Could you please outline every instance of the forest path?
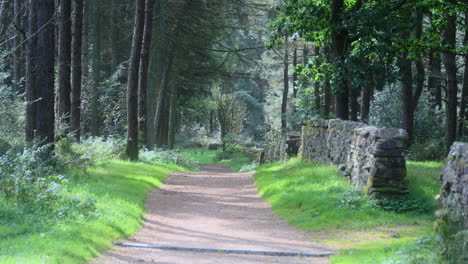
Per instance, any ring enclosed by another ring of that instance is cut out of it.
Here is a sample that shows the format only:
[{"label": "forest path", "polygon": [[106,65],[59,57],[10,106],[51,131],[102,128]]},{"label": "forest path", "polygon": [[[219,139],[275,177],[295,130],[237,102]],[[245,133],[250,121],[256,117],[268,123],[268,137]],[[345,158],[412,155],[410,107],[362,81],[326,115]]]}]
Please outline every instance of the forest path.
[{"label": "forest path", "polygon": [[[133,237],[127,239],[124,243],[138,243],[188,247],[218,248],[244,250],[254,250],[321,253],[329,251],[313,241],[313,235],[295,229],[274,215],[270,207],[258,194],[251,173],[233,173],[224,165],[201,165],[201,172],[182,172],[169,175],[162,187],[151,192],[146,202],[147,215],[145,216],[143,228]],[[150,248],[116,246],[96,259],[91,263],[184,263],[246,264],[251,263],[306,263],[320,264],[329,262],[327,257],[270,256],[238,254],[232,254],[220,252],[197,252],[165,250]]]}]

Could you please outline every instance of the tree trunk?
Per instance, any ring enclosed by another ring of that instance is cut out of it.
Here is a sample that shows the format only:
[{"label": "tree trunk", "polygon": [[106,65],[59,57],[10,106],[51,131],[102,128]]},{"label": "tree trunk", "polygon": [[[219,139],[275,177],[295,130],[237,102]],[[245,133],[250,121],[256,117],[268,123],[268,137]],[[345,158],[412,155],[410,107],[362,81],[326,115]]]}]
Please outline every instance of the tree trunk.
[{"label": "tree trunk", "polygon": [[[399,59],[399,70],[401,78],[402,84],[402,118],[401,127],[407,131],[409,137],[410,143],[413,139],[414,121],[413,98],[413,88],[412,67],[411,62],[408,57],[408,52],[404,51]],[[404,32],[401,37],[404,39],[409,39],[409,32]]]},{"label": "tree trunk", "polygon": [[330,110],[332,105],[332,93],[329,78],[327,74],[326,74],[324,78],[324,83],[323,88],[324,86],[324,110],[323,115],[325,119],[329,119],[330,117]]},{"label": "tree trunk", "polygon": [[58,76],[58,98],[59,102],[58,107],[58,116],[60,121],[68,125],[70,124],[70,115],[71,101],[70,103],[71,95],[71,79],[70,81],[71,73],[71,37],[72,39],[71,30],[71,0],[61,0],[60,3],[59,30],[59,40],[58,61],[59,59],[58,68],[59,71]]},{"label": "tree trunk", "polygon": [[297,86],[298,76],[296,72],[297,62],[297,48],[295,42],[294,44],[293,61],[293,81],[293,98],[296,98],[297,94],[297,90],[298,88]]},{"label": "tree trunk", "polygon": [[[321,107],[321,99],[320,86],[320,82],[317,80],[315,80],[314,87],[315,106],[315,110],[318,115],[320,115],[322,114]],[[315,66],[318,68],[320,65],[319,59],[320,55],[320,47],[316,46],[315,49],[315,57],[316,55],[315,62]]]},{"label": "tree trunk", "polygon": [[[159,87],[158,95],[156,105],[154,120],[153,119],[154,130],[156,134],[155,139],[159,138],[162,112],[163,107],[164,99],[166,96],[166,89],[168,85],[169,74],[172,66],[173,52],[174,48],[172,47],[170,52],[167,54],[165,59],[166,63],[164,65],[161,79]],[[159,144],[156,145],[160,145],[160,142]]]},{"label": "tree trunk", "polygon": [[[334,29],[331,34],[333,50],[335,56],[337,60],[335,67],[337,71],[341,74],[345,74],[345,59],[348,35],[344,29],[340,29],[341,17],[343,13],[344,7],[344,0],[333,0],[331,14],[331,23]],[[342,76],[342,78],[337,78],[336,85],[336,115],[338,119],[347,120],[349,115],[349,111],[348,107],[349,101],[348,92],[349,94],[348,80]]]},{"label": "tree trunk", "polygon": [[170,149],[174,149],[175,141],[174,142],[175,137],[176,117],[177,116],[176,111],[177,111],[176,104],[176,90],[173,86],[172,91],[170,97],[170,103],[169,120],[169,124],[168,131],[169,129],[168,142],[168,146]]},{"label": "tree trunk", "polygon": [[369,79],[371,80],[367,79],[364,81],[362,92],[361,116],[361,121],[367,124],[369,120],[370,104],[372,96],[373,75],[372,73],[372,77]]},{"label": "tree trunk", "polygon": [[[464,72],[463,79],[462,90],[459,119],[460,119],[458,133],[459,137],[468,136],[468,124],[465,123],[468,121],[468,111],[467,107],[468,101],[468,55],[464,55]],[[464,46],[468,46],[468,11],[465,11],[465,29],[464,42]]]},{"label": "tree trunk", "polygon": [[287,122],[286,118],[287,112],[287,104],[289,89],[289,58],[288,41],[288,37],[289,36],[285,35],[285,40],[284,44],[285,48],[284,61],[284,83],[282,99],[281,112],[281,123],[282,133],[286,132],[287,126]]},{"label": "tree trunk", "polygon": [[138,77],[141,53],[144,25],[144,16],[145,0],[135,0],[135,21],[131,53],[129,62],[128,77],[127,107],[127,120],[128,124],[127,135],[127,143],[126,154],[131,160],[138,160]]},{"label": "tree trunk", "polygon": [[142,140],[142,144],[146,146],[148,145],[147,134],[147,98],[148,80],[148,76],[150,56],[150,51],[152,36],[153,14],[153,8],[156,0],[146,0],[145,7],[145,15],[144,26],[143,39],[140,62],[139,69],[138,97],[138,111],[139,129],[141,136]]},{"label": "tree trunk", "polygon": [[21,85],[21,78],[23,77],[22,54],[21,44],[22,40],[22,34],[20,29],[22,23],[21,14],[21,10],[22,4],[20,3],[25,0],[14,0],[14,22],[15,26],[13,43],[14,55],[14,82],[18,92],[22,92]]},{"label": "tree trunk", "polygon": [[94,10],[93,19],[94,24],[93,26],[92,43],[93,41],[92,50],[92,62],[93,84],[91,88],[90,109],[90,128],[92,136],[99,136],[99,116],[100,116],[98,108],[99,100],[99,86],[101,82],[101,18],[101,5],[100,1],[93,1]]},{"label": "tree trunk", "polygon": [[[417,56],[416,65],[416,89],[413,96],[413,110],[414,112],[417,108],[418,103],[424,87],[425,77],[425,69],[423,59],[421,52],[416,52],[416,58]],[[418,41],[422,38],[423,30],[423,19],[424,17],[422,11],[418,11],[416,14],[417,25],[415,31],[415,36]]]},{"label": "tree trunk", "polygon": [[[447,52],[443,54],[444,65],[446,69],[447,75],[447,96],[446,111],[447,115],[446,120],[446,130],[445,141],[446,153],[448,153],[452,144],[456,138],[457,114],[457,83],[456,76],[457,72],[456,61],[456,56],[454,52]],[[447,24],[443,36],[444,41],[451,49],[455,49],[456,43],[456,14],[454,15],[447,15]]]},{"label": "tree trunk", "polygon": [[39,30],[37,36],[37,96],[39,99],[37,105],[37,136],[43,140],[43,143],[54,143],[54,97],[54,59],[55,53],[50,51],[55,50],[55,35],[53,19],[54,19],[54,0],[38,0],[37,13],[37,27]]},{"label": "tree trunk", "polygon": [[431,73],[429,77],[428,84],[428,88],[432,94],[434,98],[434,106],[438,107],[438,109],[441,109],[442,105],[442,91],[441,83],[442,77],[441,66],[441,62],[440,55],[437,53],[432,49],[430,50],[429,59],[429,66]]},{"label": "tree trunk", "polygon": [[83,13],[83,0],[75,0],[73,27],[72,52],[72,64],[71,85],[72,83],[71,92],[71,96],[70,98],[71,102],[70,119],[71,117],[70,131],[78,142],[80,141],[81,100],[82,71],[82,47]]},{"label": "tree trunk", "polygon": [[121,19],[121,15],[120,8],[116,5],[118,5],[118,1],[113,0],[111,4],[111,10],[112,10],[110,18],[111,24],[111,71],[114,72],[117,70],[117,67],[120,62],[119,57],[120,59],[120,52],[119,43],[120,41],[119,36],[120,34],[118,26],[119,26],[119,19]]},{"label": "tree trunk", "polygon": [[36,12],[37,8],[37,0],[29,0],[28,22],[27,43],[26,66],[26,78],[25,87],[26,105],[25,136],[26,142],[30,142],[36,137],[37,121],[37,81],[36,77],[37,73],[37,35],[35,35],[37,30],[37,16]]}]

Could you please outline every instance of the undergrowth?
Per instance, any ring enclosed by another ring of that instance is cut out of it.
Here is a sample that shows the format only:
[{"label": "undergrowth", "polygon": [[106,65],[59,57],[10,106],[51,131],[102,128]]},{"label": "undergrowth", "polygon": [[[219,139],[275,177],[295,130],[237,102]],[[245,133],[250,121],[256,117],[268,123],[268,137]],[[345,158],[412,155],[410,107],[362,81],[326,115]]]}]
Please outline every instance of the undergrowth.
[{"label": "undergrowth", "polygon": [[91,168],[85,173],[81,170],[68,171],[65,176],[69,182],[60,192],[62,199],[47,208],[38,209],[30,203],[20,203],[0,195],[0,252],[0,263],[83,263],[91,259],[104,249],[111,247],[114,240],[134,234],[139,229],[144,211],[144,200],[149,189],[160,186],[167,172],[181,169],[174,165],[152,165],[144,163],[135,163],[114,160]]}]

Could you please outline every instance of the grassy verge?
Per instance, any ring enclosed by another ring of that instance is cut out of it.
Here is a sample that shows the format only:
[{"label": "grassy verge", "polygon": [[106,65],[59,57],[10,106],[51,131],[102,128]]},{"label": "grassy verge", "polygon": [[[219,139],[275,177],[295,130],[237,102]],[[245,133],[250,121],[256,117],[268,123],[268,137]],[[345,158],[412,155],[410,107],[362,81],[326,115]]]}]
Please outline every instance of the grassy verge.
[{"label": "grassy verge", "polygon": [[112,246],[112,241],[134,234],[141,227],[144,210],[144,202],[148,190],[160,186],[166,174],[171,171],[181,170],[175,166],[152,165],[122,161],[112,161],[88,170],[87,174],[76,172],[71,179],[66,192],[77,200],[83,200],[92,201],[94,210],[91,214],[78,213],[65,217],[41,210],[33,209],[23,206],[19,207],[13,203],[0,199],[0,263],[84,263],[96,256],[99,252]]},{"label": "grassy verge", "polygon": [[254,176],[260,193],[271,205],[276,214],[302,230],[314,232],[321,242],[333,248],[340,249],[338,256],[332,257],[332,263],[340,264],[349,263],[382,263],[390,258],[403,248],[411,246],[421,235],[430,234],[432,230],[433,212],[438,204],[433,198],[439,191],[438,177],[442,164],[438,163],[423,163],[409,162],[408,167],[408,180],[410,181],[411,203],[418,203],[423,209],[405,213],[398,213],[383,210],[360,193],[353,190],[349,184],[340,176],[335,168],[327,166],[315,166],[309,163],[297,160],[292,160],[285,164],[270,164],[259,168]]}]

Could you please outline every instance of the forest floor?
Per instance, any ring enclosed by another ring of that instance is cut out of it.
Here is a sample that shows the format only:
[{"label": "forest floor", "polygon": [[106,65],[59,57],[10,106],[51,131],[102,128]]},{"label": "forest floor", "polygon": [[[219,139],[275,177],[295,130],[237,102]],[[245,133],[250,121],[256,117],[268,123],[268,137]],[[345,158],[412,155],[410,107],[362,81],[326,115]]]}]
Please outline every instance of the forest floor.
[{"label": "forest floor", "polygon": [[[288,251],[318,253],[329,252],[329,249],[315,242],[313,233],[301,231],[289,225],[274,214],[270,206],[259,196],[251,173],[233,173],[227,165],[201,165],[201,172],[182,172],[171,174],[160,189],[152,191],[146,202],[147,213],[144,219],[143,228],[133,237],[126,239],[124,243],[135,243],[190,247],[196,247],[249,250]],[[220,252],[211,253],[176,251],[167,251],[156,249],[116,246],[97,259],[92,263],[218,263],[229,264],[258,263],[328,263],[328,258],[270,256],[235,254],[231,254]]]}]

